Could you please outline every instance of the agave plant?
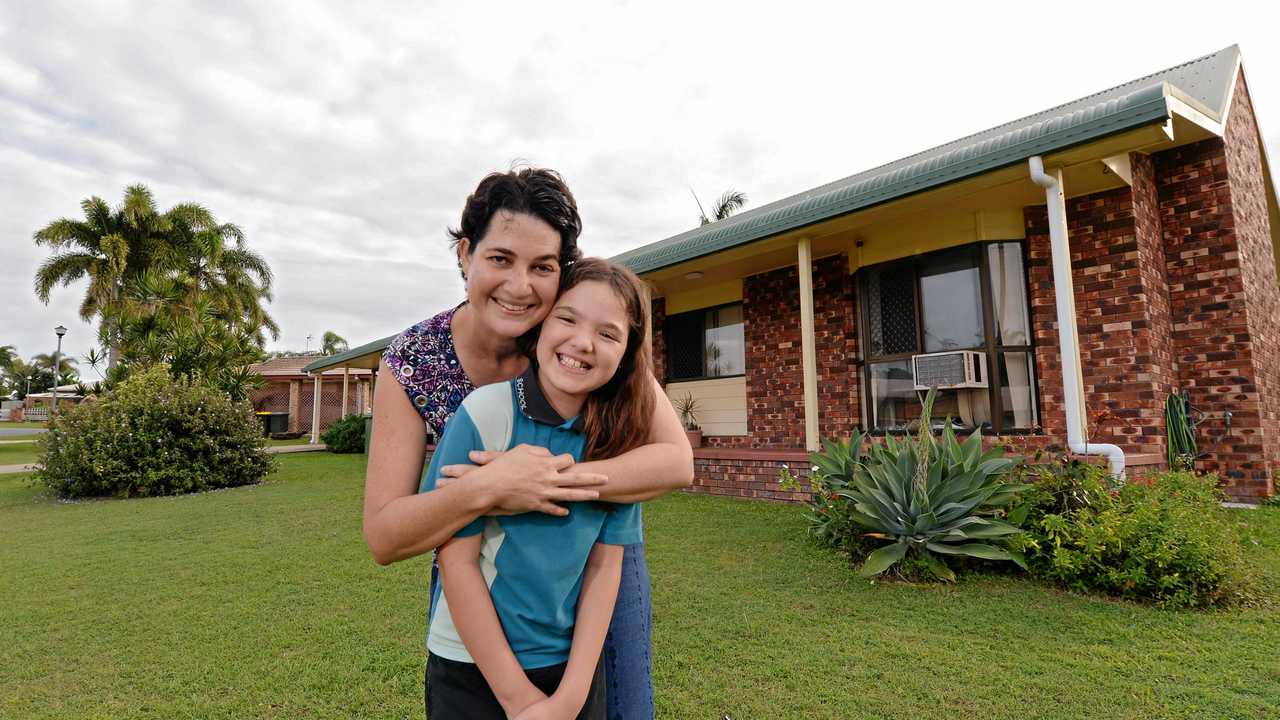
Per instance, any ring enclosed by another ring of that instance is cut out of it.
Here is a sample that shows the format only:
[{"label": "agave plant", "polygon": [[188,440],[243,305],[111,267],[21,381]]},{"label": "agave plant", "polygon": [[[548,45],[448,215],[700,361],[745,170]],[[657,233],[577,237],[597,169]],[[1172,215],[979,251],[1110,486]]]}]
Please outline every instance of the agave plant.
[{"label": "agave plant", "polygon": [[1025,568],[1023,555],[1004,546],[1006,539],[1022,530],[995,517],[1030,486],[1007,482],[1006,474],[1017,462],[997,448],[982,452],[980,435],[975,432],[962,444],[946,422],[940,439],[931,433],[931,411],[937,391],[931,390],[925,401],[921,425],[916,437],[900,440],[889,435],[882,444],[872,444],[864,458],[846,445],[829,445],[824,452],[811,454],[816,473],[834,494],[848,499],[854,506],[847,514],[873,538],[893,541],[868,555],[859,573],[865,577],[879,575],[910,554],[919,556],[935,577],[952,582],[956,577],[941,556],[962,555],[986,559],[1012,561]]}]

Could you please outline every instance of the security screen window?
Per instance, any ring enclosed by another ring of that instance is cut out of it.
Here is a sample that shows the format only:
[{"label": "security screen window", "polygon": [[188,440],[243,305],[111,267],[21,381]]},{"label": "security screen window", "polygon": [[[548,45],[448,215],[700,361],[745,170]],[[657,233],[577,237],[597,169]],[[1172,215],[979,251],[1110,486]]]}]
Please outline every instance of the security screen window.
[{"label": "security screen window", "polygon": [[745,346],[742,303],[733,304],[672,315],[667,318],[665,329],[667,361],[667,381],[680,381],[739,376],[745,374]]},{"label": "security screen window", "polygon": [[867,268],[859,272],[864,346],[867,350],[865,372],[868,424],[873,431],[900,432],[917,426],[924,392],[914,390],[912,355],[966,350],[981,353],[986,359],[988,388],[940,390],[934,409],[935,427],[950,415],[954,428],[992,432],[1030,430],[1036,426],[1035,383],[1022,242],[995,242],[959,247]]}]

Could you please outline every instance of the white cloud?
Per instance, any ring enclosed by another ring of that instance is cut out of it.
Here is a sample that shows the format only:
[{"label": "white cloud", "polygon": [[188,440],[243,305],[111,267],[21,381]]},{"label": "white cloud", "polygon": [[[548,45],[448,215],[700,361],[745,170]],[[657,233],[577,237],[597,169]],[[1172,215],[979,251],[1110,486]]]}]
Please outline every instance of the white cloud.
[{"label": "white cloud", "polygon": [[60,321],[73,329],[66,343],[78,355],[91,345],[92,329],[73,320],[81,288],[59,289],[47,308],[30,295],[31,276],[45,253],[31,244],[31,233],[55,217],[77,214],[80,200],[95,193],[117,203],[127,183],[146,182],[164,207],[194,199],[243,229],[277,272],[276,300],[271,309],[285,331],[280,346],[301,347],[307,335],[333,328],[354,344],[389,333],[456,301],[462,292],[444,234],[479,177],[520,159],[557,168],[570,180],[584,213],[584,250],[606,256],[686,230],[697,222],[691,186],[706,204],[730,186],[746,192],[755,206],[1224,47],[1242,42],[1255,103],[1272,149],[1279,143],[1280,53],[1263,23],[1242,28],[1231,13],[1169,12],[1160,16],[1111,4],[1040,16],[1024,3],[975,15],[967,5],[840,6],[816,1],[764,6],[695,3],[471,4],[398,3],[355,6],[345,3],[21,3],[0,1],[0,308],[0,344],[16,344],[23,355],[43,351]]}]

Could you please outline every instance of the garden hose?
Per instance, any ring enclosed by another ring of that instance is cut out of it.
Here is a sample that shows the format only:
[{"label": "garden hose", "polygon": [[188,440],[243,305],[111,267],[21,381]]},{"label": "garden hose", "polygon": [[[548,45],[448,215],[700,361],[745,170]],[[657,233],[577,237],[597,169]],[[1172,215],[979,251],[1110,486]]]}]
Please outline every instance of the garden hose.
[{"label": "garden hose", "polygon": [[1170,469],[1191,468],[1198,454],[1195,436],[1196,423],[1191,420],[1190,414],[1192,410],[1188,399],[1177,394],[1170,394],[1165,405],[1165,413],[1168,436],[1167,451],[1168,465]]}]

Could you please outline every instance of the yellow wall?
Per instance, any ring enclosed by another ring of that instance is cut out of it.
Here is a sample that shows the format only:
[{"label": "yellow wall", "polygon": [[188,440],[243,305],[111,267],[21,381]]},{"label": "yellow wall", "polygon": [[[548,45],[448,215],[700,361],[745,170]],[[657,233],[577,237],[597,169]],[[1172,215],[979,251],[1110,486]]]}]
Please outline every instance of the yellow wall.
[{"label": "yellow wall", "polygon": [[743,281],[739,279],[730,282],[702,285],[697,280],[687,281],[689,289],[678,292],[669,293],[666,297],[665,313],[669,315],[741,301],[743,297]]},{"label": "yellow wall", "polygon": [[857,239],[863,244],[850,250],[850,272],[862,267],[941,249],[988,240],[1011,240],[1025,238],[1025,230],[1022,209],[990,210],[902,218],[897,221],[869,226],[858,230]]},{"label": "yellow wall", "polygon": [[666,394],[674,401],[690,393],[699,403],[695,413],[698,422],[705,435],[747,436],[747,407],[745,391],[745,377],[736,377],[673,383],[666,385]]}]

